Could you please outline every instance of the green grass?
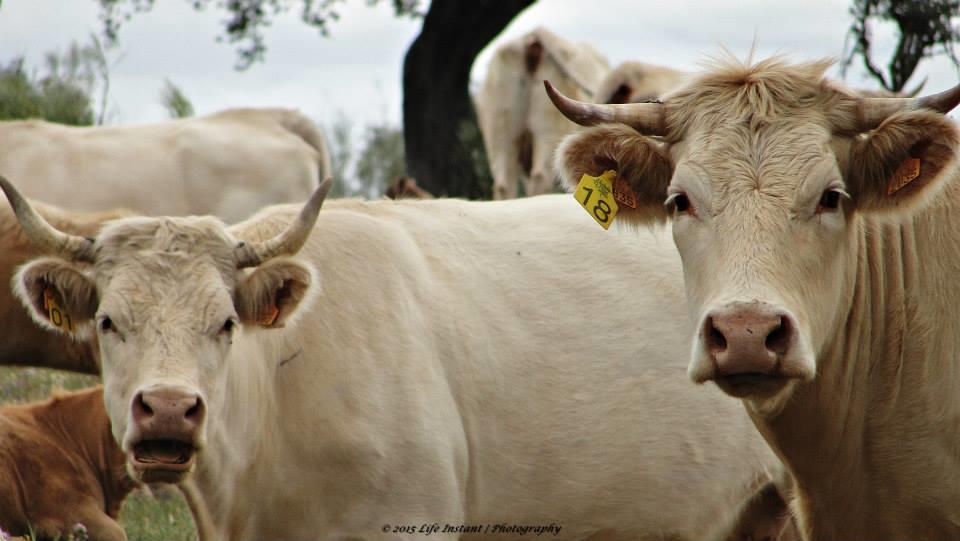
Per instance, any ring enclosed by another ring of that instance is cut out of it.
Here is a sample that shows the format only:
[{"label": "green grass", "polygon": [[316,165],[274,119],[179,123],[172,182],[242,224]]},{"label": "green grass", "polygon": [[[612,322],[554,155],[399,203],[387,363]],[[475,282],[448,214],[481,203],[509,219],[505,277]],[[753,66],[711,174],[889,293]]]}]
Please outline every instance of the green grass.
[{"label": "green grass", "polygon": [[[189,509],[179,491],[172,487],[159,487],[150,494],[145,491],[137,490],[128,497],[121,512],[120,522],[127,533],[129,541],[195,541],[197,537]],[[96,385],[100,379],[96,377],[40,368],[9,367],[0,366],[0,404],[21,403],[46,399],[54,389],[74,390]]]},{"label": "green grass", "polygon": [[155,490],[153,496],[138,491],[127,499],[121,513],[120,521],[128,536],[129,541],[193,541],[197,539],[191,513],[180,492],[172,488],[164,490]]}]

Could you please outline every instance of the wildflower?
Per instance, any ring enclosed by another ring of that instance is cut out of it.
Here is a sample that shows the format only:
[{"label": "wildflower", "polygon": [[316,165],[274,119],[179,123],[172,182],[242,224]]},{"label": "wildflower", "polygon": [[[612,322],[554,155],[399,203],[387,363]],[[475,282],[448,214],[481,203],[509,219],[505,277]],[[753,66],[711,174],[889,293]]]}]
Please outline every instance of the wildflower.
[{"label": "wildflower", "polygon": [[89,536],[86,527],[81,523],[77,523],[73,525],[69,539],[72,541],[89,541]]}]

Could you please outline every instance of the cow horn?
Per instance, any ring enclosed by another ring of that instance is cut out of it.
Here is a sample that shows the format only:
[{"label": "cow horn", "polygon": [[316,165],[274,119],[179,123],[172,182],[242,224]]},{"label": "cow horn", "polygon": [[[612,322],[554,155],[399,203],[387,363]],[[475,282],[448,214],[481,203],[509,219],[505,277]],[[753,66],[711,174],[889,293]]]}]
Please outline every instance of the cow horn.
[{"label": "cow horn", "polygon": [[328,177],[324,180],[320,184],[303,207],[295,220],[289,224],[287,228],[275,237],[261,242],[242,242],[236,249],[237,268],[244,268],[257,266],[270,259],[279,255],[293,255],[302,248],[313,228],[323,203],[332,185],[332,179]]},{"label": "cow horn", "polygon": [[94,262],[93,240],[84,237],[65,233],[58,230],[45,221],[28,202],[5,177],[0,176],[0,186],[6,195],[25,235],[38,249],[45,253],[55,254],[72,261]]},{"label": "cow horn", "polygon": [[578,101],[567,97],[560,93],[550,82],[545,80],[544,84],[547,94],[553,103],[562,114],[572,121],[583,126],[588,126],[603,123],[621,123],[629,126],[644,134],[660,136],[665,134],[666,130],[663,103],[596,104]]},{"label": "cow horn", "polygon": [[960,83],[956,86],[943,92],[919,98],[862,98],[858,104],[859,128],[864,131],[874,129],[889,116],[901,110],[914,109],[928,109],[946,114],[960,103]]}]

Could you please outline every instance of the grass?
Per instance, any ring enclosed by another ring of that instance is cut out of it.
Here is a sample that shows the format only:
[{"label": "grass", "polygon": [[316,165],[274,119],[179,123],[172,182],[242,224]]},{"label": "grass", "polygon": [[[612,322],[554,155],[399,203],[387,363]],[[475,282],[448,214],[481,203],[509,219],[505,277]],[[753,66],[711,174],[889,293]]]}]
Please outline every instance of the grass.
[{"label": "grass", "polygon": [[[127,498],[120,515],[120,522],[127,533],[129,541],[195,541],[197,537],[189,509],[179,491],[171,487],[161,487],[151,491],[137,490]],[[46,399],[54,389],[75,390],[95,385],[100,382],[97,377],[39,368],[0,366],[0,404],[31,402]]]}]

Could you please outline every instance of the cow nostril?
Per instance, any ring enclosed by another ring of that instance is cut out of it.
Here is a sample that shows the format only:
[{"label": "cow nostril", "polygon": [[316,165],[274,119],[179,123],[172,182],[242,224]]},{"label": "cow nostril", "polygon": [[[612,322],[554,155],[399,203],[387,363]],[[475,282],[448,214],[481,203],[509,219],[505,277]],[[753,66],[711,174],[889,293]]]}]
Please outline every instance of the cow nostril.
[{"label": "cow nostril", "polygon": [[152,409],[144,400],[141,393],[137,398],[138,405],[143,412],[148,415],[152,415],[154,413]]},{"label": "cow nostril", "polygon": [[203,405],[201,401],[197,399],[194,405],[188,409],[185,413],[185,418],[192,421],[198,422],[202,419],[203,413]]},{"label": "cow nostril", "polygon": [[727,346],[727,340],[723,333],[714,325],[714,321],[712,317],[708,317],[705,323],[706,337],[707,347],[709,351],[716,353],[726,350]]},{"label": "cow nostril", "polygon": [[792,332],[789,319],[781,316],[779,319],[779,323],[767,336],[765,340],[765,345],[768,350],[780,355],[785,355],[789,349]]}]

